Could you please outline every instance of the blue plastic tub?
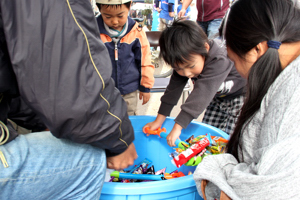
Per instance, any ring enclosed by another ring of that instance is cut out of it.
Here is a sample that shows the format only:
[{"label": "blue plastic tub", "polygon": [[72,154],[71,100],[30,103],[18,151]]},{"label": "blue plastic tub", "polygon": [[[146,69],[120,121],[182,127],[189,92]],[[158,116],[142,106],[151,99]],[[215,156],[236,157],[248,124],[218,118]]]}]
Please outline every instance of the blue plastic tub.
[{"label": "blue plastic tub", "polygon": [[[105,182],[101,194],[101,200],[156,200],[160,199],[169,200],[202,200],[197,191],[195,183],[192,175],[184,177],[160,181],[133,183],[117,183]],[[135,133],[135,140],[134,142],[138,155],[135,165],[138,164],[146,158],[150,159],[156,171],[166,167],[166,172],[169,173],[177,169],[187,175],[189,171],[194,172],[195,167],[188,167],[184,165],[182,167],[178,168],[171,163],[171,159],[168,154],[175,151],[173,148],[168,146],[166,140],[155,135],[146,136],[142,131],[143,126],[147,123],[155,120],[155,116],[132,116],[130,117]],[[192,135],[196,136],[208,133],[228,139],[228,135],[224,132],[214,127],[202,123],[192,122],[187,128],[182,130],[181,139],[184,140]],[[162,127],[166,127],[168,134],[174,125],[174,118],[167,118]]]}]

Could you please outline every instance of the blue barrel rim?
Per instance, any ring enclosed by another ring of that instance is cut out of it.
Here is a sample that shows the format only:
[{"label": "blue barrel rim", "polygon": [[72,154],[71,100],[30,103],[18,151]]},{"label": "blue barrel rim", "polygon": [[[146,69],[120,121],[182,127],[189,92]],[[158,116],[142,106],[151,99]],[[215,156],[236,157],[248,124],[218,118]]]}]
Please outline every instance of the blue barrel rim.
[{"label": "blue barrel rim", "polygon": [[[163,193],[172,191],[176,190],[180,190],[188,188],[195,187],[195,183],[191,174],[187,176],[173,179],[158,181],[143,182],[135,183],[128,183],[110,182],[106,182],[103,186],[102,193],[100,194],[112,194],[112,190],[114,195],[137,195],[152,194]],[[178,184],[179,178],[180,180],[180,184]],[[153,190],[151,189],[154,188]]]}]

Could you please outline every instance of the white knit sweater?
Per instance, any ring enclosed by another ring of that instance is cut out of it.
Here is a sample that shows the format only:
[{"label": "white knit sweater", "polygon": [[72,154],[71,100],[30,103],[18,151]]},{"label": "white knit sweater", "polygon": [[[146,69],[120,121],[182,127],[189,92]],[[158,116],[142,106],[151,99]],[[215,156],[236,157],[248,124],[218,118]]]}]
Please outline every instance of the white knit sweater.
[{"label": "white knit sweater", "polygon": [[253,199],[257,200],[284,199],[300,199],[300,56],[285,68],[270,87],[262,101],[260,110],[255,114],[253,119],[246,128],[242,135],[243,157],[244,161],[239,164],[231,154],[224,154],[212,156],[207,156],[198,166],[194,174],[194,179],[196,183],[199,194],[202,195],[200,185],[202,179],[210,181],[206,189],[206,195],[208,199],[218,198],[221,190],[233,199]]}]

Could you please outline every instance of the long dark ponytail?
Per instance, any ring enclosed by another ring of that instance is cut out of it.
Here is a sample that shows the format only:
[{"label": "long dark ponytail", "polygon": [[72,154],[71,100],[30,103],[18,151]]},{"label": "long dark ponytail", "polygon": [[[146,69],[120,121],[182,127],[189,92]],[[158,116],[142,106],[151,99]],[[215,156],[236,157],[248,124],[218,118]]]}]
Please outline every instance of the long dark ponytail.
[{"label": "long dark ponytail", "polygon": [[[291,0],[237,0],[232,6],[227,20],[225,36],[226,40],[226,45],[241,58],[244,59],[245,54],[261,42],[272,40],[287,43],[298,41],[300,41],[300,24],[299,26],[300,13],[299,9],[294,5],[295,3]],[[270,47],[253,65],[248,75],[248,81],[246,99],[243,106],[234,131],[227,146],[227,152],[235,156],[236,159],[240,161],[238,153],[241,149],[242,144],[240,139],[243,133],[243,130],[251,120],[254,115],[260,108],[261,103],[270,86],[281,72],[282,68],[279,58],[278,50]]]}]

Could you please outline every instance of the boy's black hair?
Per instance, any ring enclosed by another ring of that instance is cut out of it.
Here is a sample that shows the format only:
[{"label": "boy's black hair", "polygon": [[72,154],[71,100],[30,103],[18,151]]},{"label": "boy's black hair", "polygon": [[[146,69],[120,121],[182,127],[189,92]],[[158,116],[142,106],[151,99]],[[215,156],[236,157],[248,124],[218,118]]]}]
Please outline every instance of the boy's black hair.
[{"label": "boy's black hair", "polygon": [[208,39],[206,35],[200,26],[196,22],[188,20],[181,21],[176,19],[171,26],[167,27],[163,30],[159,40],[160,50],[160,57],[162,57],[166,63],[172,66],[172,68],[178,68],[178,64],[183,64],[188,61],[191,61],[191,55],[201,55],[205,57],[209,56],[208,55],[208,51],[205,47],[205,43],[208,43]]},{"label": "boy's black hair", "polygon": [[[258,44],[264,41],[274,40],[283,43],[288,43],[300,41],[300,26],[299,24],[300,12],[299,8],[296,8],[295,1],[291,0],[240,0],[234,2],[229,13],[227,24],[223,24],[222,26],[226,26],[226,32],[222,33],[222,28],[220,29],[220,33],[225,34],[227,48],[230,48],[239,58],[244,59],[246,54]],[[279,57],[278,50],[273,48],[268,48],[268,50],[254,63],[249,72],[246,99],[243,106],[234,131],[227,145],[227,152],[232,154],[238,161],[243,161],[239,159],[239,151],[242,151],[241,138],[243,131],[254,115],[260,108],[261,103],[270,86],[282,71],[282,66]]]},{"label": "boy's black hair", "polygon": [[[115,8],[120,7],[124,4],[104,4],[96,3],[97,6],[100,12],[102,6],[105,6],[106,8],[109,7],[117,7]],[[126,6],[129,10],[131,5],[131,0],[130,2],[124,3],[125,7]]]}]

